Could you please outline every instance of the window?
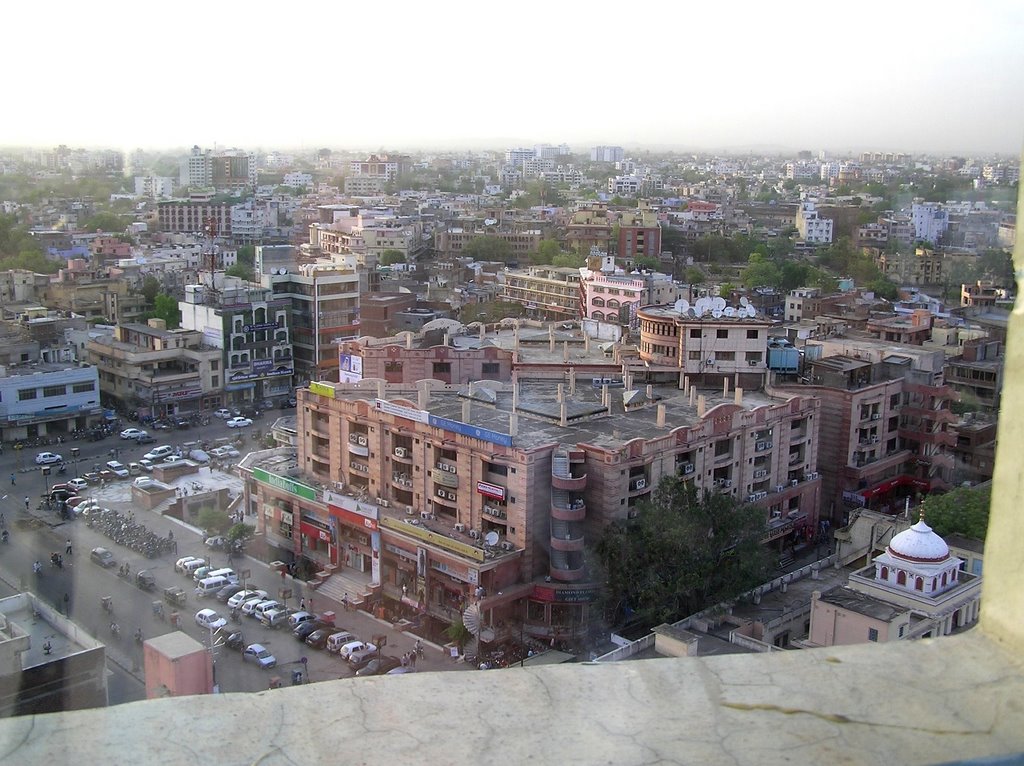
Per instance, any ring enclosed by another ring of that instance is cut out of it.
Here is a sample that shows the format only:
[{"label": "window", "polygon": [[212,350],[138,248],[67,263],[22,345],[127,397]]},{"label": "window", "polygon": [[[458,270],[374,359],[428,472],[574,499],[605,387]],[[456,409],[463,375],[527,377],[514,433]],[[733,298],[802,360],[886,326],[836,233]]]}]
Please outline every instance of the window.
[{"label": "window", "polygon": [[720,351],[716,353],[716,357],[718,361],[735,361],[735,352],[729,351]]},{"label": "window", "polygon": [[749,362],[760,362],[762,357],[761,352],[745,352],[745,360]]},{"label": "window", "polygon": [[688,359],[692,361],[700,361],[701,357],[701,351],[694,351],[692,350],[688,352]]},{"label": "window", "polygon": [[85,383],[77,383],[72,385],[72,393],[84,393],[91,392],[95,391],[95,383],[91,382]]},{"label": "window", "polygon": [[219,361],[217,360],[211,360],[211,371],[217,371],[219,368]]},{"label": "window", "polygon": [[906,627],[905,625],[901,625],[899,628],[899,637],[901,638],[903,637],[905,633]]},{"label": "window", "polygon": [[716,332],[716,337],[719,339],[727,339],[729,333],[728,329],[718,329]]},{"label": "window", "polygon": [[211,387],[214,388],[218,388],[220,384],[219,383],[219,376],[214,375],[216,376],[211,376]]},{"label": "window", "polygon": [[37,398],[37,391],[34,387],[30,389],[22,389],[18,391],[18,395],[19,401],[33,400]]},{"label": "window", "polygon": [[482,365],[482,374],[487,375],[495,375],[500,374],[500,363],[494,362],[484,362]]},{"label": "window", "polygon": [[49,397],[64,396],[66,393],[66,385],[55,385],[51,386],[45,386],[43,389],[43,397]]},{"label": "window", "polygon": [[692,328],[689,332],[689,337],[692,338],[698,339],[701,337],[701,333],[700,329],[696,328]]},{"label": "window", "polygon": [[869,628],[868,635],[868,640],[873,642],[877,642],[878,638],[878,633],[877,629]]},{"label": "window", "polygon": [[436,375],[438,373],[445,374],[450,374],[451,370],[451,364],[447,362],[434,362],[433,365],[433,371]]},{"label": "window", "polygon": [[747,339],[755,339],[759,338],[760,331],[755,329],[748,329],[746,332]]}]

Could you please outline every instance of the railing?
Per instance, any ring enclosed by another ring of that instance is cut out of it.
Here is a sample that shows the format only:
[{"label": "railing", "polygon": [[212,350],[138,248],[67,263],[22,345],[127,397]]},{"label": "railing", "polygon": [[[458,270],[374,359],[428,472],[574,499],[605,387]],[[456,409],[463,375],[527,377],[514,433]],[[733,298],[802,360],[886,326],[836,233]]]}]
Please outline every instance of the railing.
[{"label": "railing", "polygon": [[605,654],[595,658],[594,662],[612,662],[626,659],[641,653],[654,646],[656,639],[656,634],[650,633],[624,646],[621,646]]}]

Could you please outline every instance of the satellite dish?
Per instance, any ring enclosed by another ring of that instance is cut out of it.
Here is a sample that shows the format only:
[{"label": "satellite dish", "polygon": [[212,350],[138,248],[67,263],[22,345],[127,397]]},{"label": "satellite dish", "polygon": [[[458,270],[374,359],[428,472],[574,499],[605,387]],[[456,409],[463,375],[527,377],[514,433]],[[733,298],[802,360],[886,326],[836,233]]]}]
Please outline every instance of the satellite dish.
[{"label": "satellite dish", "polygon": [[737,310],[732,307],[728,307],[724,309],[724,313],[726,317],[737,317]]},{"label": "satellite dish", "polygon": [[741,306],[745,307],[749,305],[749,303],[748,299],[744,296],[740,298],[740,302]]},{"label": "satellite dish", "polygon": [[698,299],[694,307],[695,311],[697,317],[701,317],[709,308],[708,303],[708,299],[704,297]]},{"label": "satellite dish", "polygon": [[752,318],[756,316],[756,310],[754,306],[752,305],[748,305],[747,308],[747,316]]},{"label": "satellite dish", "polygon": [[716,308],[711,311],[713,318],[718,319],[722,317],[722,311]]},{"label": "satellite dish", "polygon": [[682,314],[686,313],[690,306],[687,300],[683,299],[677,300],[674,307],[676,312]]},{"label": "satellite dish", "polygon": [[712,309],[715,310],[722,311],[726,307],[726,303],[725,299],[719,296],[712,299]]},{"label": "satellite dish", "polygon": [[492,530],[485,535],[484,540],[485,544],[491,546],[497,545],[500,539],[498,532]]}]

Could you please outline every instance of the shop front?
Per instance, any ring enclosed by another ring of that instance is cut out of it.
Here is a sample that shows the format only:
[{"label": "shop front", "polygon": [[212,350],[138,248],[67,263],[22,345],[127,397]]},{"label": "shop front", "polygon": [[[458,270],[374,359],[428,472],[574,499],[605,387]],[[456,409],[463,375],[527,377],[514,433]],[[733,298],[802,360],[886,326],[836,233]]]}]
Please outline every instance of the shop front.
[{"label": "shop front", "polygon": [[337,529],[338,553],[336,564],[356,574],[361,575],[360,579],[368,580],[371,587],[378,587],[381,582],[380,562],[381,558],[381,545],[379,527],[377,519],[378,510],[376,506],[359,502],[355,499],[327,491],[325,495],[331,520]]},{"label": "shop front", "polygon": [[590,619],[590,606],[599,598],[599,586],[560,587],[535,584],[527,601],[524,628],[525,633],[537,638],[546,639],[569,645],[586,638]]}]

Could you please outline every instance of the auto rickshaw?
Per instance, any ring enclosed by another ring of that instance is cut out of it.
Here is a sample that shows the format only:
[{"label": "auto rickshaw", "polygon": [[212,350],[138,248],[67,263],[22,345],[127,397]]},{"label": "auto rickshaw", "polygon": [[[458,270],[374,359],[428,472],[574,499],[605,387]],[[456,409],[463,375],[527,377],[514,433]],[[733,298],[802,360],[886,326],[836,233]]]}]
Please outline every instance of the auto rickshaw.
[{"label": "auto rickshaw", "polygon": [[180,606],[185,604],[187,596],[186,592],[182,588],[175,586],[174,586],[163,589],[164,599],[168,604]]},{"label": "auto rickshaw", "polygon": [[154,590],[156,583],[154,575],[148,570],[140,570],[135,577],[135,582],[136,586],[145,591]]}]

